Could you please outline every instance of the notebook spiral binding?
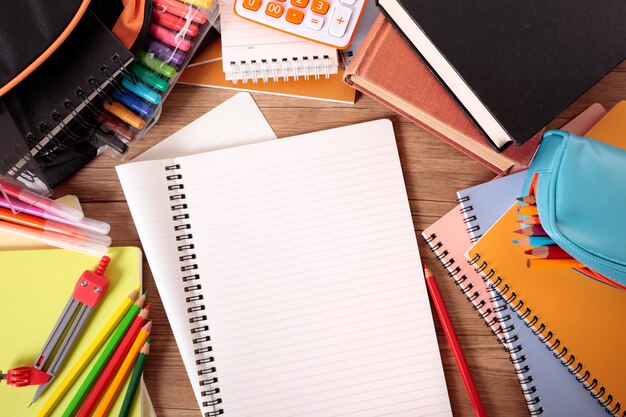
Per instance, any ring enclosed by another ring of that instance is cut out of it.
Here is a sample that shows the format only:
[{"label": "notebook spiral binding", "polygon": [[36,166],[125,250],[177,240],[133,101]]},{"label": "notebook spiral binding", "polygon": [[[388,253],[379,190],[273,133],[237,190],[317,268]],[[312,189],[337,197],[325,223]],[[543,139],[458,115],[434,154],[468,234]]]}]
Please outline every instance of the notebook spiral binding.
[{"label": "notebook spiral binding", "polygon": [[[464,284],[467,279],[466,275],[462,274],[462,268],[454,258],[450,257],[443,242],[437,238],[437,234],[433,233],[424,240],[429,246],[431,252],[436,254],[436,258],[448,271],[448,275],[454,279],[455,285],[459,286],[460,290],[485,322],[509,356],[509,360],[513,363],[531,417],[541,415],[544,411],[540,404],[540,397],[534,395],[538,389],[532,384],[533,379],[530,368],[526,363],[526,358],[523,353],[523,346],[518,342],[519,338],[516,334],[510,335],[515,329],[515,325],[508,323],[512,317],[507,314],[508,306],[503,304],[493,309],[484,307],[487,303],[484,295],[475,289],[472,284]],[[488,299],[494,304],[505,299],[500,294],[495,293]],[[482,277],[485,282],[488,278]],[[498,312],[503,313],[498,316]]]},{"label": "notebook spiral binding", "polygon": [[272,78],[274,82],[278,82],[282,75],[283,81],[288,81],[290,75],[297,82],[301,76],[307,81],[312,77],[317,80],[323,75],[326,79],[330,78],[330,58],[327,54],[323,56],[299,57],[266,60],[266,58],[259,61],[255,60],[247,61],[243,60],[238,62],[234,61],[230,61],[230,70],[233,84],[237,84],[240,79],[245,84],[251,79],[253,83],[257,83],[261,80],[266,83]]},{"label": "notebook spiral binding", "polygon": [[210,342],[209,327],[206,323],[208,319],[204,312],[206,308],[203,302],[203,295],[198,293],[202,288],[199,274],[195,272],[198,268],[191,224],[184,189],[183,178],[179,171],[180,164],[165,166],[166,178],[168,182],[169,199],[172,203],[171,208],[174,224],[173,228],[176,233],[176,241],[179,245],[178,247],[181,277],[186,295],[188,318],[197,368],[197,375],[201,377],[199,384],[202,390],[201,395],[204,399],[201,406],[213,409],[203,413],[204,417],[213,417],[221,415],[225,412],[220,406],[222,400],[219,396],[220,390],[218,386],[219,381],[216,375],[217,370],[214,364],[214,358],[211,354],[212,350]]},{"label": "notebook spiral binding", "polygon": [[[99,70],[100,74],[93,75],[87,79],[85,85],[76,87],[74,94],[78,100],[76,105],[69,97],[61,104],[63,110],[51,109],[49,116],[54,123],[52,126],[49,121],[42,120],[25,135],[29,150],[15,150],[24,154],[19,161],[7,170],[8,175],[16,177],[22,174],[33,160],[44,168],[50,165],[60,152],[69,150],[71,146],[82,141],[92,140],[91,135],[86,134],[93,126],[100,135],[110,136],[115,133],[103,130],[96,120],[102,110],[95,106],[93,102],[98,98],[112,104],[112,99],[106,91],[110,85],[115,87],[119,85],[116,80],[120,75],[126,78],[134,84],[138,81],[136,77],[127,67],[131,61],[123,63],[119,55],[115,54],[111,58],[111,63],[102,65]],[[115,69],[112,73],[110,67]]]},{"label": "notebook spiral binding", "polygon": [[474,224],[477,220],[477,216],[470,214],[474,209],[472,205],[464,204],[470,201],[470,196],[465,196],[457,199],[457,203],[462,205],[462,208],[460,210],[463,215],[464,213],[464,223],[468,225],[467,229],[467,233],[471,236],[470,240],[473,243],[477,242],[483,234],[476,234],[480,229],[480,224]]},{"label": "notebook spiral binding", "polygon": [[[622,407],[619,402],[613,403],[614,399],[613,395],[607,393],[606,388],[600,385],[598,380],[592,377],[590,371],[586,369],[583,363],[577,360],[575,355],[569,352],[568,348],[550,331],[543,335],[547,327],[525,304],[506,283],[500,288],[503,281],[500,276],[496,276],[491,285],[500,297],[511,306],[511,310],[520,316],[539,339],[554,355],[571,374],[576,376],[577,381],[603,406],[610,415],[626,417],[626,409],[619,414]],[[468,263],[475,268],[476,272],[482,273],[484,281],[493,278],[496,274],[487,261],[481,260],[480,254],[476,254]]]}]

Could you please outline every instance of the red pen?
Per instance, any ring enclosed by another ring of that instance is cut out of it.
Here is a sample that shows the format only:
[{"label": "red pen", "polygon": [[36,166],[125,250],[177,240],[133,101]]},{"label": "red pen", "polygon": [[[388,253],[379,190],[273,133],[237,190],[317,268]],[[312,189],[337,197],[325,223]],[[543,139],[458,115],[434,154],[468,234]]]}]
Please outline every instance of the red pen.
[{"label": "red pen", "polygon": [[206,16],[203,12],[196,8],[186,5],[175,0],[154,0],[153,2],[155,9],[159,12],[166,12],[194,22],[200,24],[204,24],[206,21]]},{"label": "red pen", "polygon": [[197,25],[188,22],[184,19],[175,16],[165,12],[154,11],[156,12],[153,15],[153,22],[170,29],[178,31],[184,31],[184,35],[188,35],[194,37],[198,34],[199,30]]},{"label": "red pen", "polygon": [[471,401],[476,417],[487,417],[475,384],[472,378],[465,358],[461,347],[453,327],[443,300],[434,276],[426,264],[423,264],[424,270],[425,280],[434,306],[442,325],[447,340],[450,346],[462,379]]},{"label": "red pen", "polygon": [[191,43],[182,36],[181,36],[153,23],[150,27],[150,35],[156,40],[177,48],[183,51],[188,51],[191,47]]}]

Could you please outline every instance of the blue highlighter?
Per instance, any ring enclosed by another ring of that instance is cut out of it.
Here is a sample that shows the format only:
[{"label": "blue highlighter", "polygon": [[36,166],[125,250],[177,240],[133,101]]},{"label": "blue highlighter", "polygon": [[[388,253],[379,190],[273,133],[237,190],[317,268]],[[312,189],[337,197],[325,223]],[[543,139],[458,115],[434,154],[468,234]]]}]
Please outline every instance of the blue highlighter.
[{"label": "blue highlighter", "polygon": [[121,93],[115,89],[112,93],[113,98],[118,101],[126,107],[144,117],[149,117],[153,112],[153,108],[144,102],[133,95],[128,93]]}]

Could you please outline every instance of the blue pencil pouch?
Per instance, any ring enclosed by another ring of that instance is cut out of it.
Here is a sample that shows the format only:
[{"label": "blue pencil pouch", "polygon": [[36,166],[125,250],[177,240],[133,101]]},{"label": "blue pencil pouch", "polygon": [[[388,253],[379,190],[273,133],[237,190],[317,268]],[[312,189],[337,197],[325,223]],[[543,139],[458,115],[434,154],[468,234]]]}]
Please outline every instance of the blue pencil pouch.
[{"label": "blue pencil pouch", "polygon": [[626,151],[622,149],[588,138],[577,136],[561,130],[551,130],[544,134],[542,144],[529,169],[524,191],[534,193],[541,225],[551,239],[575,259],[587,267],[577,270],[608,284],[604,277],[619,284],[614,286],[622,288],[626,283]]}]

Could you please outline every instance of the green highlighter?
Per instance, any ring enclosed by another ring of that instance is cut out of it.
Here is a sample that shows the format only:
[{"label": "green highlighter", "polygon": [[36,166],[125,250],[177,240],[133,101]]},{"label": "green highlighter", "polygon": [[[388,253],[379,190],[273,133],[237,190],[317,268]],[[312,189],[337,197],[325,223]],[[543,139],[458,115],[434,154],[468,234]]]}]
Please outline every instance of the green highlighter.
[{"label": "green highlighter", "polygon": [[145,293],[133,304],[124,317],[95,364],[85,379],[68,407],[63,414],[63,417],[73,417],[78,411],[83,401],[98,378],[112,355],[134,320],[138,315],[145,300]]},{"label": "green highlighter", "polygon": [[134,64],[131,69],[136,76],[143,82],[149,86],[154,88],[160,91],[164,92],[169,88],[169,83],[164,79],[160,77],[156,74],[150,70],[138,64]]},{"label": "green highlighter", "polygon": [[176,69],[157,58],[152,54],[148,54],[145,52],[139,52],[138,55],[140,61],[144,66],[153,70],[169,78],[171,78],[176,75]]}]

